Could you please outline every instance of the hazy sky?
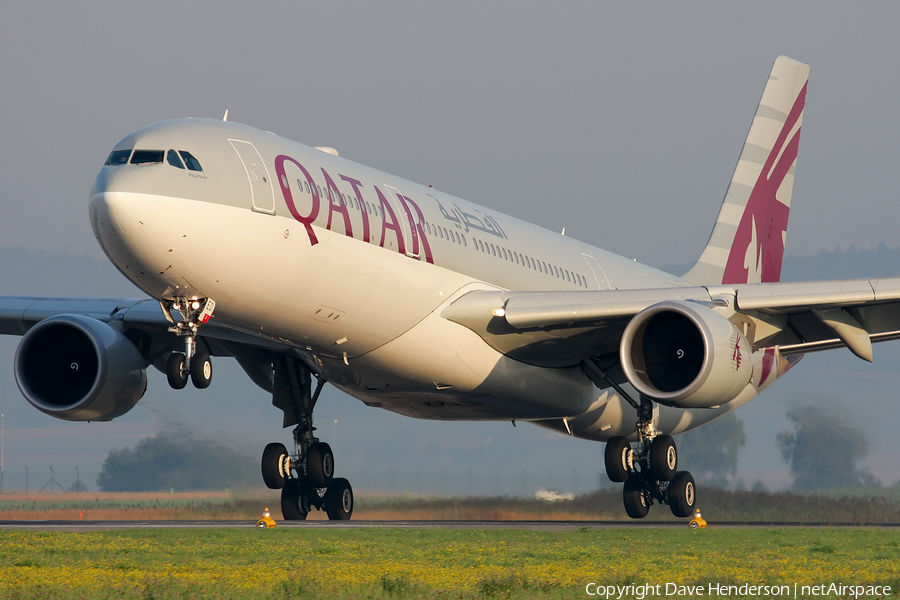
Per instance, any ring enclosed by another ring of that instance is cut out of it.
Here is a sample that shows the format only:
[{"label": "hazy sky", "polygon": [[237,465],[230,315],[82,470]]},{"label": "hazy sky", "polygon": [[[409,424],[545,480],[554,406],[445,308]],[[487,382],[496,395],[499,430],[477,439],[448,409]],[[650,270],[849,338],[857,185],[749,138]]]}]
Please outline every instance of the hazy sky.
[{"label": "hazy sky", "polygon": [[69,249],[99,254],[87,222],[87,192],[110,148],[133,129],[164,119],[187,116],[220,118],[227,108],[231,118],[305,143],[337,147],[344,156],[512,214],[650,264],[692,261],[706,241],[774,57],[782,53],[811,64],[812,70],[787,247],[793,254],[812,255],[824,247],[900,243],[900,203],[894,201],[895,158],[900,117],[897,109],[900,5],[896,3],[776,2],[733,3],[477,2],[345,2],[325,3],[216,1],[133,3],[6,3],[0,19],[0,179],[4,183],[0,244]]},{"label": "hazy sky", "polygon": [[[87,223],[87,193],[111,147],[129,132],[152,122],[181,116],[223,116],[312,145],[329,145],[355,160],[494,208],[653,265],[692,261],[706,242],[773,60],[782,53],[812,65],[787,244],[788,253],[811,255],[826,247],[900,245],[900,204],[895,199],[900,47],[896,32],[900,11],[898,3],[775,2],[735,3],[558,3],[270,2],[253,5],[229,0],[213,2],[100,3],[7,3],[0,11],[0,206],[0,245],[101,254]],[[420,452],[439,427],[365,411],[337,393],[322,419],[357,419],[360,432],[371,418],[372,444],[400,443],[401,452]],[[565,458],[597,465],[603,447],[521,427],[514,433],[544,447],[547,464],[567,464]],[[118,430],[128,443],[152,431],[146,411],[175,406],[189,396],[171,396],[156,373],[149,394]],[[442,425],[445,441],[455,437],[461,463],[502,444],[488,425]],[[744,410],[783,415],[786,399],[830,391],[796,384],[769,393]],[[846,371],[851,379],[870,373],[842,356],[808,359],[808,373]],[[779,467],[773,431],[753,431],[769,448],[762,470]],[[244,390],[264,412],[267,401],[248,382]],[[894,477],[888,453],[871,459]],[[894,379],[895,362],[876,367],[884,378]],[[5,369],[6,388],[14,389],[10,367]],[[251,419],[242,413],[222,412],[230,418]],[[38,460],[49,461],[61,451],[53,450]],[[277,428],[278,414],[263,415]]]}]

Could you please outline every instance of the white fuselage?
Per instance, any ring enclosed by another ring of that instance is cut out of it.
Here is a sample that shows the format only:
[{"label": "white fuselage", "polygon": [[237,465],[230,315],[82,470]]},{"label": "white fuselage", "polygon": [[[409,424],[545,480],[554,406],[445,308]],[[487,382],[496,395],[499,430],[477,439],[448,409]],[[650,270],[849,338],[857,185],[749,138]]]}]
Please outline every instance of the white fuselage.
[{"label": "white fuselage", "polygon": [[[91,194],[91,223],[105,253],[126,276],[154,298],[209,297],[216,300],[215,325],[297,349],[315,364],[328,381],[365,403],[419,418],[526,420],[595,440],[633,433],[635,411],[609,390],[598,390],[579,368],[545,368],[516,361],[495,350],[470,329],[440,317],[442,308],[472,290],[577,290],[655,288],[685,285],[681,279],[440,192],[252,128],[225,122],[188,119],[160,123],[135,132],[117,145],[116,149],[188,150],[202,163],[202,173],[166,164],[104,166]],[[657,427],[672,434],[705,423],[747,401],[784,371],[779,365],[767,379],[757,375],[741,396],[718,409],[688,410],[660,407]],[[764,355],[758,351],[753,359],[761,365]]]}]

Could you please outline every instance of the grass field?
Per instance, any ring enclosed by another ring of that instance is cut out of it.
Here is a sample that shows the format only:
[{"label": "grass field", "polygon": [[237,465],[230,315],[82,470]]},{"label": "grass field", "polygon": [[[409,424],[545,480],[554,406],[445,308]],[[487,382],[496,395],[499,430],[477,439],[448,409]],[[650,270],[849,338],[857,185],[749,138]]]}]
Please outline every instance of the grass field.
[{"label": "grass field", "polygon": [[[685,529],[587,529],[564,533],[532,532],[517,530],[306,530],[302,529],[242,530],[139,530],[72,533],[0,530],[0,597],[15,599],[83,598],[89,599],[224,598],[320,599],[330,598],[584,598],[586,583],[621,586],[630,584],[675,585],[744,584],[820,585],[829,583],[891,585],[894,592],[900,588],[900,542],[895,531],[872,529],[713,529],[694,531]],[[639,594],[624,593],[623,598],[639,598]]]}]

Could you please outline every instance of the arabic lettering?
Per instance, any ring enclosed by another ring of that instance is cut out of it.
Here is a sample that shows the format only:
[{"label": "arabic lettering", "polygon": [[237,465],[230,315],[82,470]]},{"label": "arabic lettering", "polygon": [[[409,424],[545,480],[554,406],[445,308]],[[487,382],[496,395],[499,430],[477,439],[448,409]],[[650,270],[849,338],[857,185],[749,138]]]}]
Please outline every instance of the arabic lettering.
[{"label": "arabic lettering", "polygon": [[[465,212],[454,202],[452,211],[448,211],[433,195],[429,194],[437,203],[440,211],[445,220],[452,222],[468,233],[472,229],[501,238],[508,239],[505,233],[497,221],[492,216],[485,214],[481,217],[474,214]],[[476,210],[474,211],[480,213],[480,211]]]}]

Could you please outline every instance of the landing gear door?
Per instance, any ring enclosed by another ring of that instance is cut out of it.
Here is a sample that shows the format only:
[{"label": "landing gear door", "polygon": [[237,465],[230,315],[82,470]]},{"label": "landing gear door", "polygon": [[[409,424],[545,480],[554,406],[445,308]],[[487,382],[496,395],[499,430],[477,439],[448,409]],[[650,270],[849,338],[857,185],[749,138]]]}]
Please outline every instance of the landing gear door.
[{"label": "landing gear door", "polygon": [[421,246],[416,233],[411,232],[411,227],[410,218],[416,218],[407,214],[407,209],[400,200],[400,193],[398,189],[389,185],[384,185],[388,192],[388,199],[398,221],[404,239],[405,255],[414,258],[418,258],[421,251]]},{"label": "landing gear door", "polygon": [[269,214],[275,214],[274,199],[274,191],[272,183],[272,179],[264,162],[253,144],[249,142],[233,139],[229,139],[229,141],[241,159],[250,184],[251,206],[253,211]]}]

